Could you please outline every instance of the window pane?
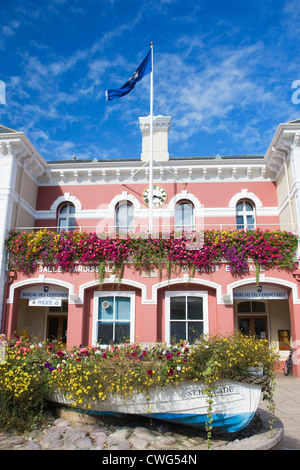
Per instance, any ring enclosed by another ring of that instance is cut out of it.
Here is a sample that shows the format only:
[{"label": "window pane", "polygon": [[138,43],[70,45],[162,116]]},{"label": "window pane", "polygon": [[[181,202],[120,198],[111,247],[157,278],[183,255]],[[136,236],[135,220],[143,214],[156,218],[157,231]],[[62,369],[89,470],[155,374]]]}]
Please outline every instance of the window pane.
[{"label": "window pane", "polygon": [[203,323],[201,322],[189,322],[188,325],[188,341],[191,343],[193,343],[201,337],[203,333]]},{"label": "window pane", "polygon": [[193,222],[193,209],[191,205],[189,204],[182,204],[183,214],[183,223],[186,227],[187,225],[191,226]]},{"label": "window pane", "polygon": [[70,217],[69,220],[69,227],[68,227],[69,229],[74,228],[75,228],[75,218]]},{"label": "window pane", "polygon": [[181,203],[176,205],[175,210],[175,225],[177,230],[180,228],[184,227],[193,229],[193,205],[190,203]]},{"label": "window pane", "polygon": [[131,341],[130,340],[130,324],[128,323],[116,323],[115,326],[115,336],[114,341],[117,345],[118,344]]},{"label": "window pane", "polygon": [[101,344],[109,344],[112,340],[113,342],[113,324],[111,323],[99,323],[98,326],[98,342]]},{"label": "window pane", "polygon": [[70,214],[74,214],[75,212],[75,205],[74,207],[71,203],[69,206],[69,212]]},{"label": "window pane", "polygon": [[68,205],[63,205],[65,206],[62,206],[59,212],[61,214],[66,214],[68,210]]},{"label": "window pane", "polygon": [[252,304],[252,312],[265,312],[265,303],[263,302],[253,301]]},{"label": "window pane", "polygon": [[126,232],[133,229],[134,213],[134,209],[132,204],[129,204],[125,201],[119,203],[116,209],[116,226],[118,231]]},{"label": "window pane", "polygon": [[176,343],[187,339],[186,336],[186,322],[171,322],[170,327],[170,338],[171,342],[176,342]]},{"label": "window pane", "polygon": [[61,218],[58,220],[58,224],[59,230],[65,230],[67,225],[66,223],[66,219],[65,218]]},{"label": "window pane", "polygon": [[244,217],[239,215],[237,215],[236,218],[237,229],[241,229],[244,228]]},{"label": "window pane", "polygon": [[187,304],[188,302],[188,319],[193,319],[202,320],[203,318],[203,301],[202,297],[188,297]]},{"label": "window pane", "polygon": [[100,298],[99,299],[99,304],[98,319],[102,321],[104,320],[107,321],[113,321],[113,301],[114,301],[113,297],[102,297]]},{"label": "window pane", "polygon": [[246,202],[245,203],[246,211],[254,212],[253,211],[253,207],[250,203]]},{"label": "window pane", "polygon": [[237,204],[236,207],[236,211],[242,211],[243,209],[243,203],[241,202]]},{"label": "window pane", "polygon": [[116,309],[115,313],[115,317],[116,321],[125,320],[130,321],[130,298],[116,297],[115,302],[115,309]]},{"label": "window pane", "polygon": [[170,319],[172,320],[176,319],[177,320],[185,320],[186,318],[186,298],[187,297],[184,296],[180,297],[171,297],[170,302],[171,309],[170,314]]},{"label": "window pane", "polygon": [[245,301],[247,302],[242,302],[238,304],[238,312],[251,312],[251,310],[250,301]]},{"label": "window pane", "polygon": [[247,215],[247,224],[248,228],[252,227],[253,229],[254,225],[254,219],[253,215]]}]

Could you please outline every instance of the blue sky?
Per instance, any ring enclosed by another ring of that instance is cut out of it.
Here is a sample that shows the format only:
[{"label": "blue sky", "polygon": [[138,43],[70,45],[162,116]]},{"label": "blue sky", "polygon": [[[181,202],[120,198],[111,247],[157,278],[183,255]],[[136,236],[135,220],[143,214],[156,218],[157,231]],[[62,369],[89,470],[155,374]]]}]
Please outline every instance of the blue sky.
[{"label": "blue sky", "polygon": [[105,101],[105,89],[120,87],[127,81],[148,52],[152,40],[154,44],[154,114],[171,115],[172,121],[169,142],[170,155],[174,157],[188,157],[216,155],[264,154],[279,123],[300,118],[300,104],[292,102],[293,82],[300,79],[299,39],[300,35],[300,0],[238,0],[154,0],[150,2],[145,0],[16,0],[9,2],[1,1],[0,38],[0,79],[6,84],[6,104],[0,104],[0,124],[24,132],[40,154],[47,160],[65,160],[73,157],[99,159],[139,158],[141,151],[141,135],[138,118],[149,114],[149,93],[150,75],[144,78],[129,95],[111,102]]}]

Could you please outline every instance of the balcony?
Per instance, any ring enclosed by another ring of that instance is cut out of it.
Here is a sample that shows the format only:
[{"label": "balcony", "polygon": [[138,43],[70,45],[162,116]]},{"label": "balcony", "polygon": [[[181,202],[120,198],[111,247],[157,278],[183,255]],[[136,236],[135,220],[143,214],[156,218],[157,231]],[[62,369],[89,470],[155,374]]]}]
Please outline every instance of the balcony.
[{"label": "balcony", "polygon": [[205,269],[214,263],[224,261],[230,265],[232,272],[239,272],[244,270],[249,260],[253,261],[256,266],[266,266],[292,270],[298,268],[298,237],[290,231],[278,230],[278,225],[273,227],[269,224],[264,226],[260,226],[254,230],[238,230],[232,225],[219,225],[205,225],[201,231],[158,231],[150,236],[146,226],[130,233],[120,227],[116,235],[116,227],[110,226],[111,230],[97,232],[97,228],[88,226],[77,226],[76,230],[59,232],[56,227],[19,227],[17,231],[10,232],[6,241],[6,246],[9,256],[9,270],[26,272],[34,270],[39,264],[60,266],[64,269],[69,269],[77,263],[103,265],[110,263],[120,268],[125,263],[131,263],[134,269],[140,269],[147,270],[164,265],[186,265],[194,268]]}]

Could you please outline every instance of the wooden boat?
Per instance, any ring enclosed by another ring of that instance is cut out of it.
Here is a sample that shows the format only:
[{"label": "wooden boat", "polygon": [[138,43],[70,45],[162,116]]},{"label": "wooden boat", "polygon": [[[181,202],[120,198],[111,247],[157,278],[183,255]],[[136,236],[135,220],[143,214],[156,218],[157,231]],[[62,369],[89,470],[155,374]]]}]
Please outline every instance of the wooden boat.
[{"label": "wooden boat", "polygon": [[[134,393],[125,399],[121,396],[116,394],[109,397],[104,401],[94,405],[88,412],[95,415],[114,415],[127,414],[138,415],[204,429],[208,419],[208,397],[205,391],[205,386],[196,382],[183,382],[175,387],[170,385],[160,388],[152,388],[146,393]],[[212,429],[228,432],[235,432],[241,430],[249,424],[257,409],[260,397],[262,385],[258,384],[233,381],[219,382],[213,394],[212,415]],[[53,402],[69,406],[73,404],[57,391],[48,397]],[[76,406],[73,410],[87,412],[86,410],[80,410]]]}]

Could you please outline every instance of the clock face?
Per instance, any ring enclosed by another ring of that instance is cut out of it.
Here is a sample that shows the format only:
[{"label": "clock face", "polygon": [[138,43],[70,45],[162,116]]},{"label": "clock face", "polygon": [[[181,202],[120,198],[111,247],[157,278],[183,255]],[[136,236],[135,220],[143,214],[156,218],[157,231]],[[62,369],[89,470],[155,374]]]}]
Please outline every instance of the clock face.
[{"label": "clock face", "polygon": [[[165,189],[160,186],[156,185],[153,185],[153,207],[160,207],[166,202],[167,198],[167,194]],[[149,188],[150,187],[146,188],[143,194],[143,200],[146,205],[149,206]]]}]

